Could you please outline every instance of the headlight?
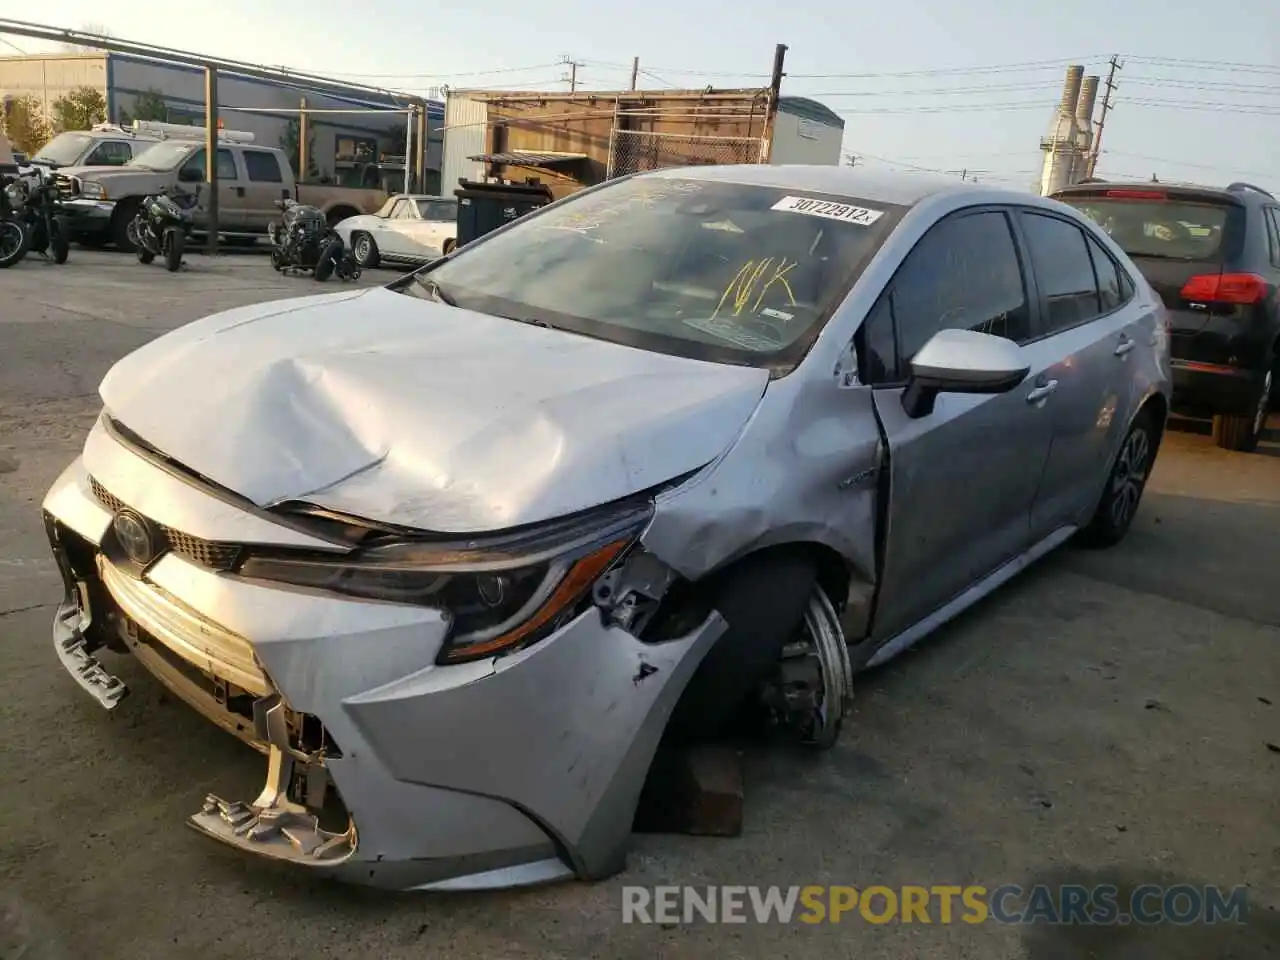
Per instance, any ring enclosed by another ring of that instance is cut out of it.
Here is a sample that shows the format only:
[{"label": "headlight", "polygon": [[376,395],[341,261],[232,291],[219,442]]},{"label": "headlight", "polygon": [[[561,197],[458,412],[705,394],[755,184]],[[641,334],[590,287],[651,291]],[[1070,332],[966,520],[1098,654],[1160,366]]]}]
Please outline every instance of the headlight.
[{"label": "headlight", "polygon": [[14,206],[21,206],[25,204],[26,196],[25,191],[20,184],[15,182],[8,185],[5,189],[5,194],[10,204]]},{"label": "headlight", "polygon": [[239,569],[243,577],[332,591],[372,600],[429,606],[443,611],[449,619],[449,631],[441,662],[456,663],[513,651],[542,638],[574,612],[591,587],[636,540],[652,513],[648,503],[600,516],[560,521],[526,532],[483,538],[464,543],[399,539],[371,546],[338,560],[312,556],[250,556]]},{"label": "headlight", "polygon": [[83,197],[90,199],[104,200],[108,198],[106,190],[101,183],[90,181],[83,181],[80,186],[80,192]]}]

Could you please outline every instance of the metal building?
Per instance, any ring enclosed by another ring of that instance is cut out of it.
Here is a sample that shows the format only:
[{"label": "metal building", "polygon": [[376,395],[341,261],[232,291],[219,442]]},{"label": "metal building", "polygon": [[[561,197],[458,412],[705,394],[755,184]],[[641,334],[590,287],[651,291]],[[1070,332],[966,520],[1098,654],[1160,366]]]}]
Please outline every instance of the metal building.
[{"label": "metal building", "polygon": [[[134,117],[139,98],[159,97],[165,105],[167,122],[204,124],[204,72],[200,69],[112,51],[40,55],[0,57],[0,97],[35,96],[50,117],[54,102],[77,87],[89,86],[103,93],[110,121],[126,123]],[[353,89],[349,95],[319,92],[303,83],[277,82],[219,71],[219,112],[226,127],[253,133],[257,143],[273,146],[289,143],[290,129],[304,98],[308,111],[397,107],[402,105],[392,96]],[[341,182],[360,166],[387,154],[404,151],[406,116],[390,111],[386,113],[335,114],[313,113],[307,117],[315,175]],[[428,134],[425,164],[428,190],[438,181],[441,159],[444,104],[428,104],[427,113]],[[254,112],[238,112],[235,107],[254,108]]]}]

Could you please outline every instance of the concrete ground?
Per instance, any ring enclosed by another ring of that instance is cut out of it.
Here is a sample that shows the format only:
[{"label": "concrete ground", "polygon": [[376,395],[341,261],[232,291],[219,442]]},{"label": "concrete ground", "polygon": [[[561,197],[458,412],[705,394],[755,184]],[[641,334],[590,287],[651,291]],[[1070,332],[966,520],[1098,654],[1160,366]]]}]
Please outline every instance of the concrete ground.
[{"label": "concrete ground", "polygon": [[[1280,955],[1280,436],[1275,429],[1259,454],[1225,454],[1194,430],[1170,434],[1130,538],[1110,552],[1063,549],[898,662],[860,679],[854,716],[837,748],[821,757],[762,751],[749,758],[746,831],[738,840],[640,836],[627,874],[596,885],[571,884],[514,894],[394,897],[326,885],[240,857],[187,830],[182,823],[210,790],[243,797],[260,784],[261,764],[250,752],[167,697],[128,661],[118,661],[135,694],[112,715],[101,710],[63,673],[50,650],[49,620],[59,588],[38,518],[39,500],[59,470],[74,456],[98,408],[95,385],[113,360],[164,331],[220,308],[336,287],[275,276],[262,258],[191,258],[189,269],[175,276],[116,255],[75,250],[65,268],[31,261],[0,273],[0,885],[0,959],[24,927],[36,930],[26,960],[57,956],[247,958],[827,958],[1075,958],[1193,960]],[[622,884],[983,884],[1112,881],[1122,886],[1142,882],[1247,885],[1251,908],[1246,925],[1158,929],[869,924],[855,917],[837,926],[622,925]]]}]

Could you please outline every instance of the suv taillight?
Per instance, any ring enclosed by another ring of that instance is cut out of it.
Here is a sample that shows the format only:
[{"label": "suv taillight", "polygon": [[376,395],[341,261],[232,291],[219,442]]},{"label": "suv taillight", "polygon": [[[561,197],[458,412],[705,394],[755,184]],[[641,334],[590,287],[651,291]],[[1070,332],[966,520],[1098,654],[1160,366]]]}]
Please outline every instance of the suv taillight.
[{"label": "suv taillight", "polygon": [[1181,291],[1182,298],[1187,301],[1205,303],[1252,304],[1265,298],[1270,287],[1265,279],[1260,276],[1249,273],[1233,273],[1231,274],[1215,274],[1194,276],[1186,282]]}]

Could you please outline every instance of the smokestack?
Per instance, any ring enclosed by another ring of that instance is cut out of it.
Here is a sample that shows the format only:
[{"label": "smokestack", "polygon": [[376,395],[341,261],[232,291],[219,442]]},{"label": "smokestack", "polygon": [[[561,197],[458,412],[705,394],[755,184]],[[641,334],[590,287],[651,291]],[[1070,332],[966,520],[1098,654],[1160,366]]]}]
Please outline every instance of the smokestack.
[{"label": "smokestack", "polygon": [[1059,107],[1060,112],[1066,116],[1075,116],[1084,74],[1084,67],[1080,65],[1073,65],[1068,67],[1061,101]]},{"label": "smokestack", "polygon": [[1076,139],[1077,150],[1070,182],[1078,182],[1087,176],[1088,157],[1093,139],[1093,125],[1092,118],[1100,80],[1097,75],[1084,78],[1075,111]]},{"label": "smokestack", "polygon": [[1044,154],[1044,161],[1041,178],[1041,195],[1049,195],[1071,183],[1074,169],[1079,165],[1077,159],[1079,130],[1075,116],[1084,76],[1084,66],[1071,64],[1068,69],[1061,99],[1054,113],[1048,133],[1040,142],[1040,147]]}]

